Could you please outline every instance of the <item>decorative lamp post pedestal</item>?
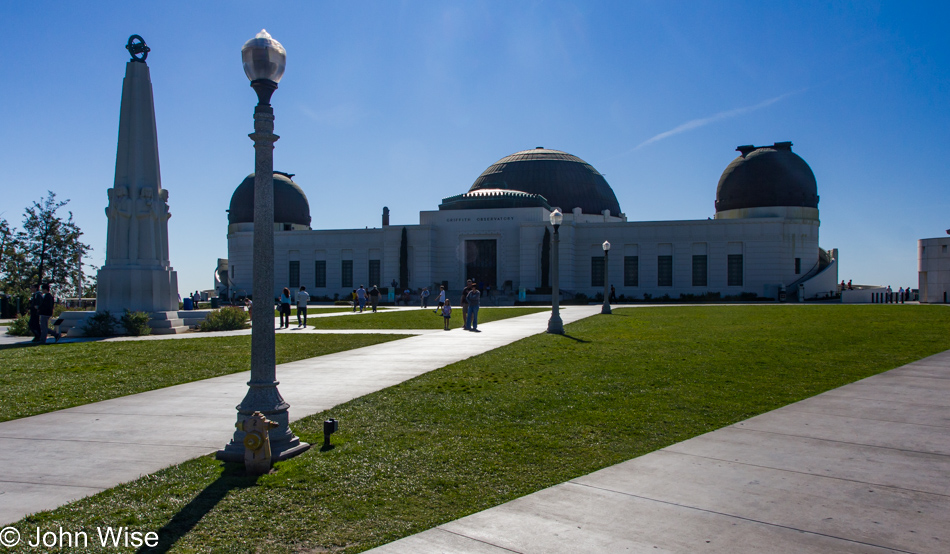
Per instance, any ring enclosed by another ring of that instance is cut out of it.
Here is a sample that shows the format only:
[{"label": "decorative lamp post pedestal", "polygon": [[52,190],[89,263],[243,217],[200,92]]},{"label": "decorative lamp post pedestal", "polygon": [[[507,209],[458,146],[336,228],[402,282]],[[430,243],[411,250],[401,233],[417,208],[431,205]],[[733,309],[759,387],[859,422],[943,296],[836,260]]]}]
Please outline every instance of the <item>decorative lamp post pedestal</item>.
[{"label": "decorative lamp post pedestal", "polygon": [[[255,132],[248,136],[254,141],[255,156],[254,236],[253,243],[253,298],[261,306],[269,306],[274,292],[274,204],[273,181],[273,148],[278,136],[274,134],[274,112],[269,102],[284,71],[286,54],[282,46],[263,30],[257,36],[246,43],[242,50],[245,71],[259,99],[254,114]],[[245,462],[245,442],[244,421],[257,412],[277,424],[269,433],[272,463],[306,452],[310,445],[299,440],[289,428],[288,404],[277,390],[274,318],[269,309],[255,309],[252,315],[251,377],[246,396],[236,408],[238,412],[236,430],[230,443],[216,454],[217,459],[229,462]]]}]

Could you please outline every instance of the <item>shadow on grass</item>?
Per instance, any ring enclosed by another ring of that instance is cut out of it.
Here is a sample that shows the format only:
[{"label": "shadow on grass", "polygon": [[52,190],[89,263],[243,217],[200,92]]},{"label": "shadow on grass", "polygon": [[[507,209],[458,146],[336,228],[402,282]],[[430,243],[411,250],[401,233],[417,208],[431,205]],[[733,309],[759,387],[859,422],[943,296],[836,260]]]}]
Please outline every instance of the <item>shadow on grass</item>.
[{"label": "shadow on grass", "polygon": [[566,334],[560,335],[566,338],[568,338],[575,341],[579,343],[588,343],[591,341],[581,339],[576,337],[574,337],[565,333]]},{"label": "shadow on grass", "polygon": [[233,490],[256,486],[258,476],[246,476],[244,465],[236,463],[226,463],[220,476],[212,482],[171,518],[171,520],[158,530],[159,542],[155,547],[142,547],[136,552],[162,554],[168,552],[177,541],[189,533],[200,521],[208,513]]}]

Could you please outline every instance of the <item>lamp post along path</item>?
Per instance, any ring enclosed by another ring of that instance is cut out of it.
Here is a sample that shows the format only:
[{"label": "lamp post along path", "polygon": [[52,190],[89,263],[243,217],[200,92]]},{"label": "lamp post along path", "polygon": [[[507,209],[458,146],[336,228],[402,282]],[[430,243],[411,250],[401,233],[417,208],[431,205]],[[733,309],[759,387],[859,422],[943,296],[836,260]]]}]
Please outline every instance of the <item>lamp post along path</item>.
[{"label": "lamp post along path", "polygon": [[604,281],[603,304],[601,314],[611,314],[611,307],[609,301],[609,290],[608,267],[608,259],[609,251],[611,246],[609,241],[605,241],[602,245],[604,253],[604,276],[603,274]]},{"label": "lamp post along path", "polygon": [[270,308],[274,287],[274,204],[273,181],[273,147],[279,137],[274,134],[274,114],[270,100],[284,71],[286,56],[284,48],[263,30],[241,48],[245,71],[259,99],[254,112],[254,132],[248,136],[254,141],[255,157],[254,229],[253,248],[253,298],[260,308],[253,310],[252,318],[251,373],[247,394],[237,407],[237,428],[230,443],[222,450],[217,452],[217,458],[228,462],[243,462],[245,458],[245,441],[244,422],[257,411],[277,425],[269,432],[272,462],[295,456],[309,449],[310,445],[299,441],[289,428],[289,405],[282,397],[277,389],[274,317]]},{"label": "lamp post along path", "polygon": [[564,334],[563,323],[559,313],[559,228],[563,219],[563,215],[559,209],[555,208],[550,214],[550,222],[552,223],[554,230],[552,237],[552,314],[549,320],[548,325],[547,332],[554,334]]}]

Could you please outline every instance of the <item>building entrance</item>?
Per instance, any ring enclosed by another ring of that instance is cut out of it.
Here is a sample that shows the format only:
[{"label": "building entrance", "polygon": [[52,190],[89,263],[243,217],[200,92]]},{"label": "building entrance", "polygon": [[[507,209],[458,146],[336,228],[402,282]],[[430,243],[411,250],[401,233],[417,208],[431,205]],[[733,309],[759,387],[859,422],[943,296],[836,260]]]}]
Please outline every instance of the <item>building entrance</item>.
[{"label": "building entrance", "polygon": [[485,240],[465,240],[465,251],[466,279],[471,279],[476,283],[482,286],[489,286],[497,290],[497,242],[494,238]]}]

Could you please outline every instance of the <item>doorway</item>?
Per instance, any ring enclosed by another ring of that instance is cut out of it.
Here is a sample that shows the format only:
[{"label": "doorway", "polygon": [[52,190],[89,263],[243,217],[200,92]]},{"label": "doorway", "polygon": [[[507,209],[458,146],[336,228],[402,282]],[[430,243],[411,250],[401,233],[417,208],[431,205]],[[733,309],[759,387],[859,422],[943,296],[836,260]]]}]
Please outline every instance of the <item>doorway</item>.
[{"label": "doorway", "polygon": [[480,286],[489,286],[497,290],[497,239],[483,239],[481,240],[465,240],[465,254],[466,280],[471,279]]}]

